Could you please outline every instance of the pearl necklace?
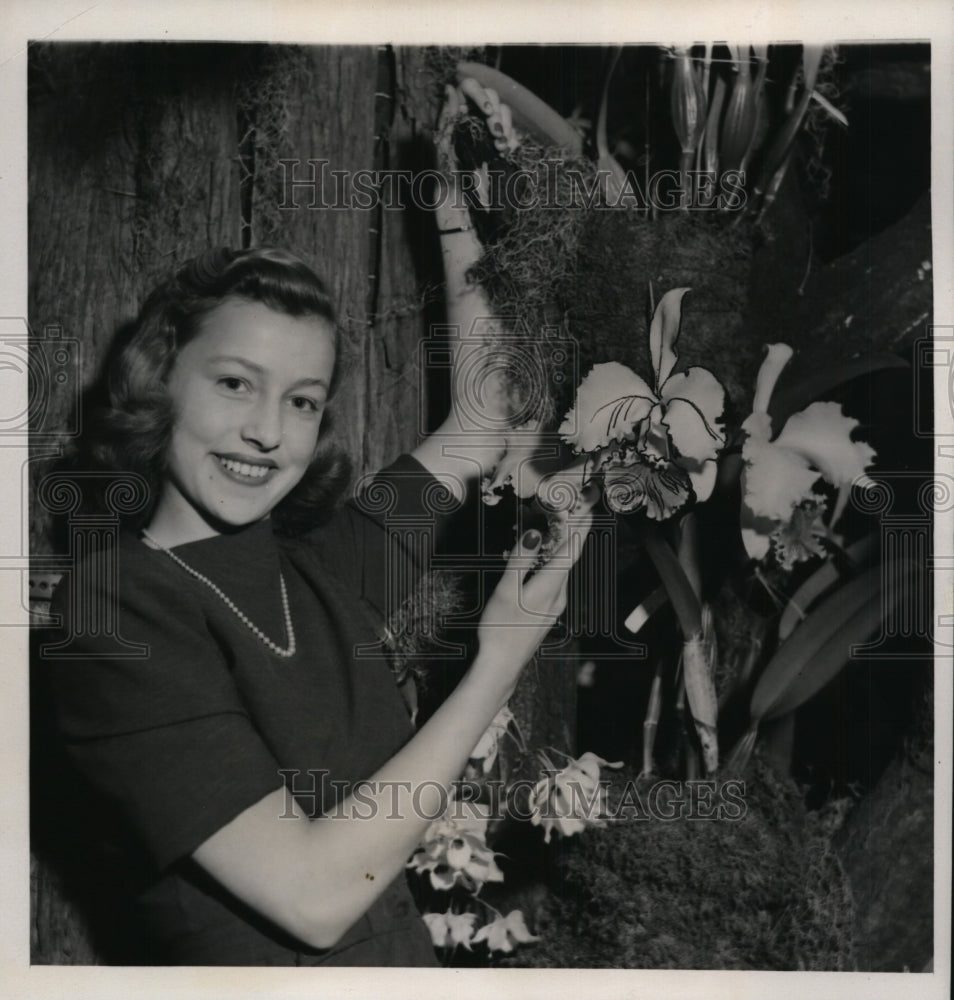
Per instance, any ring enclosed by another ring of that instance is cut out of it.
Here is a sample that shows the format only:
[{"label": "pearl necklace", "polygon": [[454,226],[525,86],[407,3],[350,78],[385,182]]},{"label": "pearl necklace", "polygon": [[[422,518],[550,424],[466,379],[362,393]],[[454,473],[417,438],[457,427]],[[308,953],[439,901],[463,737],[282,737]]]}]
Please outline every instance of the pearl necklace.
[{"label": "pearl necklace", "polygon": [[283,648],[273,641],[240,610],[235,604],[213,581],[190,566],[176,554],[156,541],[146,530],[142,529],[141,533],[144,539],[168,556],[184,570],[215,593],[236,616],[264,645],[281,658],[290,658],[296,653],[296,640],[292,622],[286,586],[283,575],[279,572],[282,605],[284,617],[285,631],[288,641],[287,647]]}]

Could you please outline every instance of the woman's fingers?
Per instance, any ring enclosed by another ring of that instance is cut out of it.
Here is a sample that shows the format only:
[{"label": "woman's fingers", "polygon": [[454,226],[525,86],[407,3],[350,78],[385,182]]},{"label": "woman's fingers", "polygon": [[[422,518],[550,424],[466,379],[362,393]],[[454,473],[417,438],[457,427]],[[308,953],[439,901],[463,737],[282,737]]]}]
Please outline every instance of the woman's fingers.
[{"label": "woman's fingers", "polygon": [[502,577],[497,587],[497,592],[507,599],[515,601],[519,598],[524,578],[536,561],[538,551],[542,542],[542,534],[533,528],[524,532],[517,541],[510,554]]},{"label": "woman's fingers", "polygon": [[473,78],[469,77],[461,81],[460,88],[461,92],[472,100],[477,107],[486,115],[491,115],[497,112],[501,106],[499,96],[493,88],[485,88]]},{"label": "woman's fingers", "polygon": [[530,578],[523,581],[519,597],[523,608],[529,611],[557,616],[565,609],[567,588],[570,572],[580,557],[592,525],[592,516],[588,507],[572,514],[563,521],[559,529],[562,536],[558,545],[546,563],[537,569]]},{"label": "woman's fingers", "polygon": [[501,102],[499,94],[494,88],[484,87],[472,78],[467,78],[460,83],[461,96],[470,99],[487,118],[487,125],[497,149],[501,152],[516,148],[517,143],[513,132],[512,113],[508,105]]}]

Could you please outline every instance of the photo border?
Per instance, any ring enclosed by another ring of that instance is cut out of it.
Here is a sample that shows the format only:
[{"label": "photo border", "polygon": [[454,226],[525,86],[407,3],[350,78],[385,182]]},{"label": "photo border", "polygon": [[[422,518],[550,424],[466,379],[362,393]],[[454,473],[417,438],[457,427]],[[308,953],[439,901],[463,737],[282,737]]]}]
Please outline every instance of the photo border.
[{"label": "photo border", "polygon": [[[298,0],[204,0],[186,5],[169,0],[100,3],[8,1],[0,15],[0,211],[5,233],[0,245],[0,317],[27,315],[26,190],[26,44],[28,40],[201,40],[329,43],[462,44],[541,41],[556,43],[672,42],[672,33],[690,25],[695,38],[848,42],[931,40],[934,326],[954,327],[954,262],[952,256],[954,121],[954,35],[950,5],[942,1],[906,5],[879,2],[724,3],[618,0],[596,4],[557,2],[512,7],[498,2],[453,5],[425,0],[414,2],[337,4]],[[66,996],[73,998],[231,997],[404,996],[518,994],[525,998],[675,996],[800,996],[807,991],[826,997],[946,997],[950,993],[952,664],[939,654],[935,674],[935,956],[933,973],[916,974],[622,970],[405,970],[398,976],[392,969],[132,968],[29,965],[28,698],[28,629],[4,629],[0,649],[0,793],[4,804],[0,832],[0,993],[11,998]],[[0,476],[0,537],[26,543],[21,514],[27,490],[17,476]],[[954,539],[951,518],[945,514],[935,524],[935,554],[941,566],[952,566]],[[935,609],[954,615],[954,592],[949,569],[935,576]],[[0,588],[0,620],[26,619],[19,592]],[[936,454],[936,471],[954,472],[954,451]],[[945,369],[937,369],[934,393],[949,393]],[[954,435],[954,425],[935,427],[935,435]]]}]

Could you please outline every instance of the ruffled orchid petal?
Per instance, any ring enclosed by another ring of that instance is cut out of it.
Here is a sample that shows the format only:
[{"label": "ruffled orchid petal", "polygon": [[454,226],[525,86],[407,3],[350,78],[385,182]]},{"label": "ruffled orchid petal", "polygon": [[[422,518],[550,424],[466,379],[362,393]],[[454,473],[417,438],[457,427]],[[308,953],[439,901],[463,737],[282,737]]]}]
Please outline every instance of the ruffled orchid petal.
[{"label": "ruffled orchid petal", "polygon": [[725,438],[719,420],[724,408],[724,389],[712,373],[701,367],[691,367],[685,372],[674,375],[667,380],[661,390],[661,398],[665,406],[665,416],[662,422],[668,429],[670,437],[680,455],[700,462],[715,459],[724,444]]},{"label": "ruffled orchid petal", "polygon": [[779,343],[766,345],[767,353],[757,376],[755,396],[753,402],[753,413],[766,413],[777,381],[781,373],[793,355],[792,349],[788,344]]},{"label": "ruffled orchid petal", "polygon": [[826,504],[826,498],[818,494],[814,499],[806,502],[795,508],[790,519],[777,525],[772,533],[773,550],[780,566],[786,570],[791,570],[796,563],[827,554],[822,541],[829,533],[822,519]]},{"label": "ruffled orchid petal", "polygon": [[851,440],[850,434],[860,423],[844,414],[840,404],[833,402],[816,402],[789,418],[775,442],[777,446],[796,453],[820,471],[826,480],[836,487],[849,484],[862,477],[875,458],[876,452],[865,442]]},{"label": "ruffled orchid petal", "polygon": [[654,312],[649,335],[650,356],[655,374],[655,384],[657,393],[669,377],[677,361],[675,345],[678,338],[681,320],[681,301],[690,288],[676,288],[665,293],[657,305]]},{"label": "ruffled orchid petal", "polygon": [[820,473],[810,467],[808,460],[793,451],[774,444],[749,438],[744,447],[743,456],[748,465],[746,470],[744,500],[756,516],[786,521],[790,516],[794,507],[812,494],[813,487],[820,477]]},{"label": "ruffled orchid petal", "polygon": [[633,428],[648,416],[657,399],[643,379],[627,367],[615,361],[596,365],[579,385],[574,406],[567,414],[559,430],[561,438],[577,452],[590,452],[609,445],[613,441],[622,441],[632,434]]},{"label": "ruffled orchid petal", "polygon": [[[667,519],[688,503],[691,491],[691,483],[688,473],[680,466],[674,463],[654,467],[643,464],[633,466],[626,484],[628,490],[636,496],[642,495],[647,516],[655,520]],[[612,509],[616,509],[614,505],[615,497],[608,496],[607,501]]]},{"label": "ruffled orchid petal", "polygon": [[641,425],[636,442],[636,450],[643,461],[653,464],[669,463],[671,456],[671,451],[669,434],[664,422],[664,410],[661,404],[654,405],[647,418]]},{"label": "ruffled orchid petal", "polygon": [[628,513],[636,510],[644,505],[646,500],[643,478],[643,473],[633,466],[611,466],[603,473],[603,487],[605,500],[610,509],[617,513]]}]

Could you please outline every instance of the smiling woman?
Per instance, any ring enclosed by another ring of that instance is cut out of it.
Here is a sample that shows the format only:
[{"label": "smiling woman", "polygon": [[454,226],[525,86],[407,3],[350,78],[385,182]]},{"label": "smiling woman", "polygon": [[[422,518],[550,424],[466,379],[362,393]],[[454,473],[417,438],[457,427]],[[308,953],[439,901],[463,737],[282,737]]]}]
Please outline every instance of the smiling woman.
[{"label": "smiling woman", "polygon": [[322,317],[284,315],[259,302],[230,297],[201,320],[198,335],[181,350],[167,384],[174,409],[174,427],[167,455],[168,472],[151,523],[151,535],[169,546],[191,541],[216,533],[222,525],[241,526],[265,516],[301,479],[315,457],[322,416],[335,366],[334,326]]},{"label": "smiling woman", "polygon": [[[216,251],[189,263],[152,293],[109,367],[107,403],[88,428],[88,454],[101,471],[137,471],[151,487],[151,501],[119,537],[117,579],[98,572],[96,556],[80,560],[56,593],[54,607],[71,642],[71,659],[45,663],[68,752],[89,783],[118,804],[132,848],[147,875],[137,887],[136,906],[157,962],[176,964],[433,965],[432,941],[404,883],[403,866],[485,730],[512,693],[521,671],[565,604],[567,577],[589,525],[588,500],[577,505],[578,531],[565,530],[553,564],[528,575],[541,536],[519,542],[481,617],[478,653],[458,686],[416,734],[379,642],[399,584],[415,575],[414,557],[393,545],[379,504],[315,504],[316,484],[327,501],[341,498],[345,460],[327,444],[325,411],[337,382],[336,324],[324,285],[298,257],[276,250]],[[379,474],[366,495],[384,492],[400,512],[439,525],[449,505],[436,512],[426,502],[439,485],[460,498],[487,460],[497,460],[506,428],[463,437],[453,409],[438,433]],[[415,807],[394,813],[393,787],[408,786]],[[320,790],[286,783],[286,775],[324,775]],[[116,627],[100,630],[86,625],[107,618],[118,607]],[[448,435],[457,435],[456,458],[444,455]],[[355,650],[376,648],[380,655],[357,658]],[[130,652],[116,655],[117,634]]]}]

